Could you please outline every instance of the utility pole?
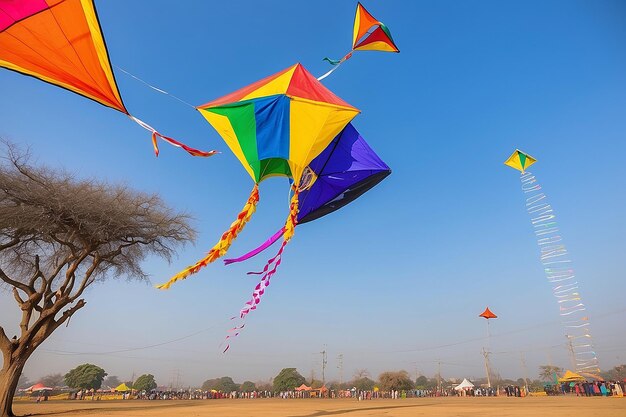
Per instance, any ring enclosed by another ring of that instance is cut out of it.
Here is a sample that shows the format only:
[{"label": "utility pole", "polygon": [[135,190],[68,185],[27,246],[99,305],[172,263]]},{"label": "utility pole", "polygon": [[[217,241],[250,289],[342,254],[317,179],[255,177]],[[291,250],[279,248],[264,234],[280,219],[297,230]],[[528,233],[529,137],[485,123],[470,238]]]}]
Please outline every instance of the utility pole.
[{"label": "utility pole", "polygon": [[520,353],[520,358],[522,369],[523,369],[524,377],[526,391],[528,392],[528,373],[526,364],[524,354],[521,350]]},{"label": "utility pole", "polygon": [[174,369],[176,370],[172,370],[172,381],[170,385],[170,388],[175,388],[177,391],[180,387],[180,380],[181,374],[180,369]]},{"label": "utility pole", "polygon": [[487,351],[484,347],[482,353],[485,359],[485,367],[487,379],[488,387],[491,388],[490,371],[489,360],[488,356],[489,357],[490,352],[488,351]]},{"label": "utility pole", "polygon": [[321,352],[320,352],[322,355],[322,382],[324,386],[325,384],[325,370],[327,363],[327,358],[326,345],[324,345],[324,350]]},{"label": "utility pole", "polygon": [[337,367],[339,370],[339,384],[341,385],[343,382],[343,354],[339,354],[337,358],[338,362],[338,366]]},{"label": "utility pole", "polygon": [[438,367],[437,380],[438,378],[437,387],[437,391],[440,392],[441,390],[441,362],[442,361],[438,360]]}]

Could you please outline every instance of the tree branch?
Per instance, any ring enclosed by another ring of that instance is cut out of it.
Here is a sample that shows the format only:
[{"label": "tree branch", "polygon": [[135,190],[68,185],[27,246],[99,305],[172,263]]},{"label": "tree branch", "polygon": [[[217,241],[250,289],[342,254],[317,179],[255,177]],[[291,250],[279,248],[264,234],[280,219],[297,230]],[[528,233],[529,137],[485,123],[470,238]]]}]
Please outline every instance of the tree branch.
[{"label": "tree branch", "polygon": [[84,299],[80,299],[74,306],[63,312],[62,316],[57,320],[55,321],[49,334],[51,333],[57,328],[70,318],[74,313],[86,305],[86,303]]},{"label": "tree branch", "polygon": [[23,291],[29,296],[34,292],[34,289],[25,284],[18,281],[16,281],[7,276],[5,272],[0,268],[0,280],[1,280],[10,285]]},{"label": "tree branch", "polygon": [[30,280],[29,281],[29,287],[34,288],[34,285],[39,277],[45,280],[45,278],[40,268],[40,260],[39,255],[35,255],[35,270]]},{"label": "tree branch", "polygon": [[90,247],[86,247],[82,252],[80,256],[69,265],[65,275],[66,279],[60,288],[60,292],[65,296],[69,296],[73,288],[75,281],[75,273],[78,268],[83,261],[88,257],[93,249]]},{"label": "tree branch", "polygon": [[9,339],[6,335],[4,330],[2,326],[0,326],[0,348],[3,352],[8,351],[11,345],[11,341]]},{"label": "tree branch", "polygon": [[15,237],[13,239],[5,244],[0,245],[0,251],[7,249],[16,245],[20,243],[21,240],[19,238]]},{"label": "tree branch", "polygon": [[70,297],[70,302],[74,302],[77,298],[81,296],[84,290],[90,283],[90,279],[93,274],[101,262],[100,256],[96,253],[92,264],[88,270],[87,270],[79,288],[74,295]]}]

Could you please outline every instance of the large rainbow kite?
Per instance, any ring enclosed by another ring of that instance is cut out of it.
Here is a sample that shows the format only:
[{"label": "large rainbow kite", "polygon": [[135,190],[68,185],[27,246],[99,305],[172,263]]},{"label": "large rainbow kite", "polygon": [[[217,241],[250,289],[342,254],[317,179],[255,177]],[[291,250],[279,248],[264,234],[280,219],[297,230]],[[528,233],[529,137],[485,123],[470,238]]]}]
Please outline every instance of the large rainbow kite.
[{"label": "large rainbow kite", "polygon": [[293,179],[293,195],[283,237],[283,243],[279,255],[293,235],[299,209],[299,196],[303,175],[310,162],[323,151],[344,127],[358,114],[359,110],[344,101],[325,87],[299,63],[232,93],[198,107],[199,111],[218,132],[253,180],[255,185],[245,206],[231,226],[205,257],[180,272],[158,288],[167,289],[175,282],[186,278],[226,254],[232,243],[254,212],[259,199],[258,183],[274,175]]}]

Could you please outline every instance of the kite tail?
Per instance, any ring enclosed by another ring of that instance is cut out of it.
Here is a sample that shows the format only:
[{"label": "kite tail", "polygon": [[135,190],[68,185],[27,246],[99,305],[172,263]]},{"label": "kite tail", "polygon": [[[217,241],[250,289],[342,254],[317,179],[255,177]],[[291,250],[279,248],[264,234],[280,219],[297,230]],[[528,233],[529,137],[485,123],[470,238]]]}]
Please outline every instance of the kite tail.
[{"label": "kite tail", "polygon": [[249,252],[237,258],[225,259],[223,264],[228,265],[235,263],[242,262],[255,256],[264,251],[276,242],[285,232],[285,228],[283,227],[277,232],[263,243],[263,244]]},{"label": "kite tail", "polygon": [[151,126],[139,119],[129,114],[129,118],[143,128],[151,132],[152,136],[152,142],[155,154],[158,158],[159,150],[157,140],[157,136],[172,145],[183,149],[187,152],[192,156],[207,157],[220,153],[216,151],[202,151],[188,146],[170,137],[164,136]]},{"label": "kite tail", "polygon": [[317,78],[318,81],[320,81],[327,77],[332,73],[344,62],[352,57],[352,55],[353,51],[351,51],[339,60],[334,60],[327,58],[322,59],[328,62],[332,65],[333,65],[333,68],[323,75]]},{"label": "kite tail", "polygon": [[521,175],[521,187],[526,197],[526,207],[540,251],[540,261],[544,268],[545,275],[549,283],[553,285],[552,292],[558,304],[560,315],[567,332],[566,336],[570,344],[575,362],[576,371],[587,370],[599,370],[598,359],[596,353],[590,349],[593,345],[589,321],[574,270],[572,266],[572,260],[563,238],[560,233],[560,228],[555,211],[537,179],[530,171],[524,171]]},{"label": "kite tail", "polygon": [[156,287],[159,289],[169,289],[171,285],[177,281],[185,279],[190,275],[197,273],[201,269],[210,263],[225,255],[231,245],[255,211],[259,198],[258,184],[255,184],[253,189],[242,211],[238,214],[237,219],[233,222],[228,230],[224,233],[219,241],[208,253],[204,258],[175,275],[167,282]]},{"label": "kite tail", "polygon": [[260,302],[265,290],[270,284],[271,277],[275,274],[282,261],[282,255],[286,246],[294,235],[299,207],[299,190],[294,186],[294,194],[291,200],[290,208],[290,212],[284,228],[283,241],[277,254],[267,262],[265,266],[261,272],[251,272],[247,274],[263,275],[254,290],[251,298],[240,311],[240,318],[242,319],[253,310],[255,310]]}]

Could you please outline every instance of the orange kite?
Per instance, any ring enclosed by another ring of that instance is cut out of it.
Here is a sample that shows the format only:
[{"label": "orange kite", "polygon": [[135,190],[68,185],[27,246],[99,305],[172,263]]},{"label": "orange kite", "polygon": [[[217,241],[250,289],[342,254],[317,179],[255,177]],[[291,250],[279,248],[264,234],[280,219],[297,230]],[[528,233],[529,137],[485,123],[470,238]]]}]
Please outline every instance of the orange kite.
[{"label": "orange kite", "polygon": [[122,101],[110,63],[104,38],[100,26],[93,0],[0,0],[0,66],[41,80],[66,89],[123,113],[152,133],[153,145],[158,156],[157,136],[175,146],[182,148],[194,156],[212,156],[216,151],[206,152],[191,148],[171,138],[162,135],[153,128],[130,114]]},{"label": "orange kite", "polygon": [[479,317],[482,317],[488,320],[489,319],[493,319],[497,318],[497,315],[490,311],[491,310],[487,307],[484,312],[479,315]]}]

